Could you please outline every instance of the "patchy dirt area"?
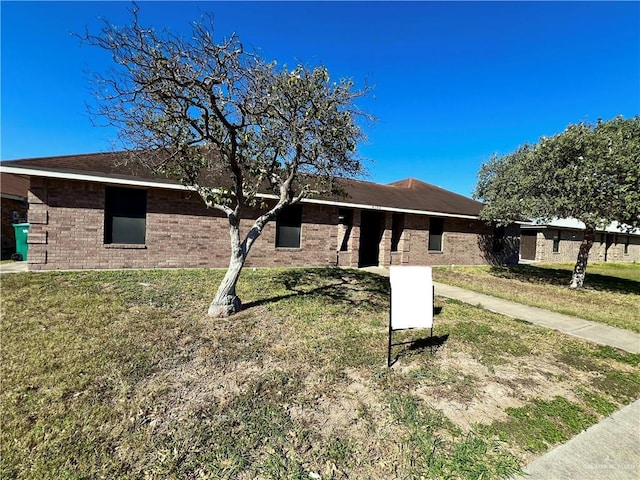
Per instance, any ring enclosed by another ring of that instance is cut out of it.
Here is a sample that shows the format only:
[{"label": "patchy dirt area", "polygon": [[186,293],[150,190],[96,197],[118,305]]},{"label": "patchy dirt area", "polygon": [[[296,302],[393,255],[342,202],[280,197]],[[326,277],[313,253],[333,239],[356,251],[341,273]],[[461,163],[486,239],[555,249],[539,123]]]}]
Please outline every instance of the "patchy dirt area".
[{"label": "patchy dirt area", "polygon": [[[579,386],[591,384],[600,373],[561,362],[563,356],[554,354],[556,339],[545,346],[537,346],[533,354],[508,356],[495,364],[486,364],[478,360],[477,352],[463,342],[452,341],[432,352],[429,348],[404,356],[390,369],[384,368],[382,342],[377,352],[381,361],[375,366],[345,367],[337,372],[328,365],[319,367],[313,360],[306,364],[304,355],[294,345],[295,329],[260,306],[245,319],[238,318],[209,326],[208,340],[197,349],[190,360],[160,371],[138,384],[132,403],[155,405],[152,410],[138,409],[138,415],[156,432],[169,432],[176,424],[198,417],[205,421],[211,421],[203,411],[224,411],[234,398],[244,393],[257,381],[274,372],[284,372],[296,384],[292,396],[277,390],[270,393],[296,423],[313,429],[318,438],[328,441],[346,436],[371,450],[389,450],[389,445],[382,447],[378,439],[400,434],[390,413],[389,399],[399,392],[417,399],[426,408],[439,412],[463,433],[470,433],[478,424],[487,426],[509,419],[508,409],[524,407],[533,400],[550,400],[561,397],[571,402],[581,402],[576,392]],[[315,332],[311,340],[300,337],[297,342],[304,349],[326,340],[326,335]],[[234,345],[225,342],[237,335],[244,336]],[[633,372],[636,368],[620,363],[618,368]],[[592,367],[601,361],[592,360]]]},{"label": "patchy dirt area", "polygon": [[[515,358],[508,364],[488,368],[466,353],[444,351],[437,359],[439,367],[461,379],[461,385],[456,381],[433,386],[429,385],[422,386],[414,393],[427,404],[443,412],[449,420],[466,432],[470,431],[475,424],[484,424],[489,425],[496,421],[506,420],[508,416],[505,409],[521,407],[533,399],[550,399],[559,396],[572,400],[576,399],[574,392],[575,386],[583,382],[588,382],[589,375],[581,372],[578,376],[561,382],[557,380],[565,375],[565,370],[536,356],[530,356]],[[462,388],[465,392],[462,396],[459,392]]]}]

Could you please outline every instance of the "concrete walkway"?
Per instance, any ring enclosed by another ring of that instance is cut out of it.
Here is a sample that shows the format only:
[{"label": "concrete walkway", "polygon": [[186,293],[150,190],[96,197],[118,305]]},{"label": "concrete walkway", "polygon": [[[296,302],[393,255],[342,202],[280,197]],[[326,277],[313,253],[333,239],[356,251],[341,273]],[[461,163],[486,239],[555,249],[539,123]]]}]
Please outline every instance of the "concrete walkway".
[{"label": "concrete walkway", "polygon": [[[513,480],[640,480],[640,399],[636,401],[578,435],[564,444],[543,455],[524,468],[525,476],[514,477]],[[553,329],[603,345],[607,345],[633,353],[640,353],[640,335],[629,331],[496,298],[460,288],[434,282],[436,295],[454,299],[514,318],[525,320],[534,324]],[[389,275],[388,268],[374,267],[366,270],[385,276]]]},{"label": "concrete walkway", "polygon": [[[640,335],[630,331],[566,315],[497,298],[457,287],[434,282],[435,294],[444,297],[481,307],[487,310],[514,318],[524,320],[533,324],[560,331],[567,334],[602,345],[611,346],[631,353],[640,354]],[[363,270],[389,277],[389,269],[382,267],[365,267]]]},{"label": "concrete walkway", "polygon": [[640,478],[640,400],[638,400],[578,435],[565,444],[555,448],[534,461],[524,468],[525,476],[518,476],[513,480],[636,480]]},{"label": "concrete walkway", "polygon": [[630,331],[553,312],[538,308],[532,307],[467,290],[461,288],[434,282],[435,294],[481,307],[485,309],[511,317],[527,321],[534,324],[557,330],[570,335],[602,345],[608,345],[632,353],[640,353],[640,335]]},{"label": "concrete walkway", "polygon": [[15,262],[0,264],[0,274],[10,273],[14,273],[27,272],[28,270],[28,265],[26,261],[22,261],[18,262]]}]

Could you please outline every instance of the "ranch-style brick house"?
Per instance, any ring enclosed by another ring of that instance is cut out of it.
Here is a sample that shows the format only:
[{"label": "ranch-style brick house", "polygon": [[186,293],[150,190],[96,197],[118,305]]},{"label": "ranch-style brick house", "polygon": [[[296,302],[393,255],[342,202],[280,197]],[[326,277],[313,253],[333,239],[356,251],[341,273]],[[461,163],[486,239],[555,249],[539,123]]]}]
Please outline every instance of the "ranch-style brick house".
[{"label": "ranch-style brick house", "polygon": [[[76,269],[199,267],[227,267],[230,254],[228,221],[218,210],[207,209],[197,193],[169,179],[121,162],[119,152],[6,161],[0,164],[0,171],[20,176],[29,180],[29,249],[28,262],[30,270]],[[479,219],[482,203],[411,178],[386,185],[356,180],[340,180],[345,196],[309,198],[289,208],[267,226],[249,254],[246,267],[413,265],[508,264],[518,263],[520,230],[518,225],[496,229]],[[240,227],[247,231],[258,212],[246,212]],[[262,195],[266,202],[273,201],[274,196]]]},{"label": "ranch-style brick house", "polygon": [[[521,259],[552,263],[563,262],[575,262],[577,257],[580,245],[584,237],[585,224],[575,219],[555,219],[548,223],[540,224],[535,222],[521,225]],[[615,224],[610,224],[607,228],[596,230],[595,241],[589,253],[589,262],[640,262],[640,228],[629,231]]]}]

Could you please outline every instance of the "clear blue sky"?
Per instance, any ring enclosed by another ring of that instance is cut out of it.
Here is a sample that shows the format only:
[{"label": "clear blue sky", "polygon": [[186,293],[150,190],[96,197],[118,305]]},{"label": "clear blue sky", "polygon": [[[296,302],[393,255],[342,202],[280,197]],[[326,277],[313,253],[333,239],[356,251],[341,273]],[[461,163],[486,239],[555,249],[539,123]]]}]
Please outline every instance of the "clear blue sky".
[{"label": "clear blue sky", "polygon": [[[472,193],[480,165],[494,154],[507,154],[523,143],[560,132],[569,123],[640,114],[640,2],[541,2],[537,3],[481,2],[258,2],[211,2],[140,2],[142,23],[188,34],[190,23],[204,12],[214,13],[218,38],[236,31],[245,45],[259,50],[265,59],[286,63],[325,64],[333,77],[352,77],[358,86],[367,82],[375,88],[369,98],[360,105],[379,120],[367,129],[369,140],[359,150],[369,159],[370,180],[385,183],[411,176],[465,195]],[[1,2],[1,160],[111,150],[112,130],[92,126],[85,104],[92,101],[86,71],[105,71],[111,59],[98,49],[83,44],[70,33],[98,32],[101,16],[118,25],[129,22],[129,2]]]}]

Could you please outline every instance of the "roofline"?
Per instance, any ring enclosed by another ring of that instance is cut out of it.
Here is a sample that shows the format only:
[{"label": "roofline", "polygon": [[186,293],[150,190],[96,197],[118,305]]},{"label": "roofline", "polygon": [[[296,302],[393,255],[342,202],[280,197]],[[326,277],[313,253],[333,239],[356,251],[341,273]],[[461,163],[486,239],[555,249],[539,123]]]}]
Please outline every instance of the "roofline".
[{"label": "roofline", "polygon": [[194,188],[175,183],[171,183],[142,180],[138,180],[106,176],[73,173],[50,170],[45,170],[38,168],[27,168],[21,167],[5,166],[0,163],[0,172],[21,175],[72,180],[88,181],[111,184],[170,189],[175,190],[194,190]]},{"label": "roofline", "polygon": [[[313,198],[303,199],[303,203],[307,203],[352,208],[386,211],[396,213],[403,213],[442,217],[479,220],[479,216],[466,215],[422,210],[416,210],[365,204],[316,199]],[[272,198],[277,199],[278,197],[274,195],[264,194],[259,195],[265,198]]]},{"label": "roofline", "polygon": [[[29,176],[93,182],[117,185],[125,185],[173,190],[190,191],[195,191],[194,187],[187,186],[176,183],[120,178],[116,177],[73,173],[37,168],[30,168],[7,166],[0,164],[0,172]],[[301,201],[303,203],[375,210],[422,215],[475,220],[479,220],[479,216],[420,210],[407,209],[355,203],[308,198]],[[279,199],[275,194],[258,194],[259,197],[267,199]]]},{"label": "roofline", "polygon": [[0,197],[3,198],[14,200],[22,201],[26,201],[28,197],[24,196],[7,193],[0,192]]},{"label": "roofline", "polygon": [[[571,226],[562,226],[543,224],[522,224],[520,229],[529,230],[564,230],[579,231],[583,231],[586,229],[578,226],[573,227]],[[616,230],[609,230],[600,228],[596,228],[595,231],[597,233],[603,233],[621,235],[627,235],[640,236],[640,230],[636,229],[628,232],[624,231]]]}]

